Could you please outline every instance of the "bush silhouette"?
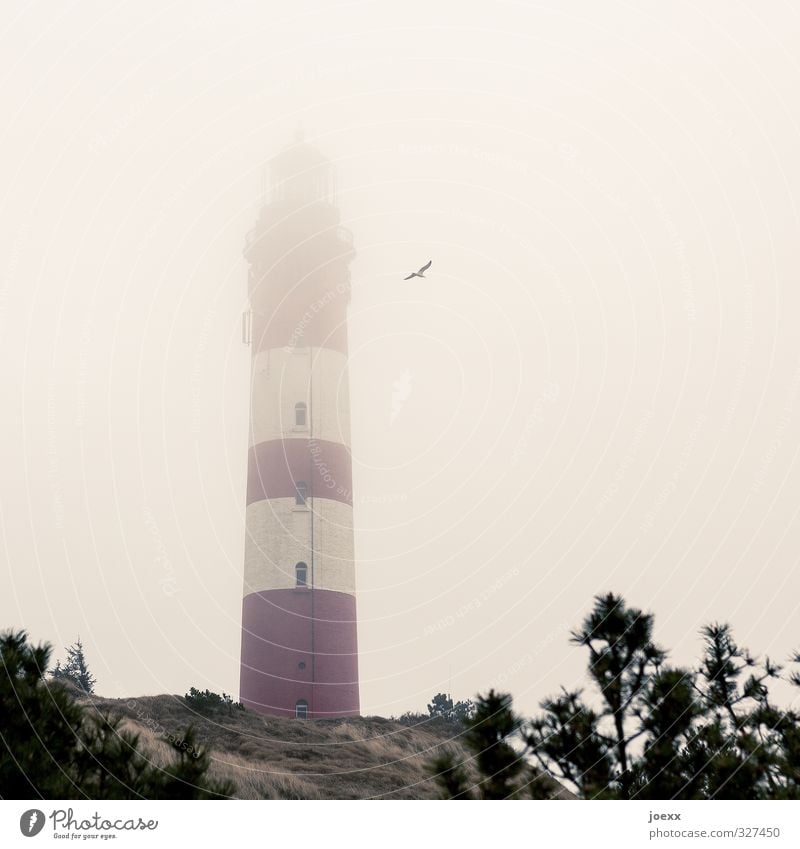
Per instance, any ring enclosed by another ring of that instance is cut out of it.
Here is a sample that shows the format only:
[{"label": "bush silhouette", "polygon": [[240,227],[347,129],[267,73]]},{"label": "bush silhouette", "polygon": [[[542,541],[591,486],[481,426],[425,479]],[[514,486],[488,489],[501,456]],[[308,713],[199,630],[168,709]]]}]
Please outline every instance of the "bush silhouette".
[{"label": "bush silhouette", "polygon": [[[702,628],[703,652],[697,669],[668,665],[666,652],[653,642],[653,615],[628,606],[620,595],[595,596],[593,608],[571,640],[589,651],[588,675],[595,694],[587,701],[581,689],[565,690],[541,703],[542,713],[524,722],[514,716],[510,695],[491,692],[478,698],[475,716],[464,723],[463,740],[472,757],[459,760],[452,751],[429,764],[445,798],[518,798],[525,793],[537,799],[552,795],[552,778],[581,799],[800,799],[800,713],[777,708],[770,699],[769,684],[781,680],[800,687],[800,673],[786,672],[767,658],[760,661],[736,644],[729,625],[715,623]],[[790,662],[800,663],[797,653]]]},{"label": "bush silhouette", "polygon": [[30,646],[25,631],[7,631],[0,634],[0,710],[4,719],[0,736],[0,797],[7,799],[45,798],[136,799],[203,799],[228,797],[236,790],[231,783],[213,783],[206,780],[205,774],[210,764],[208,754],[197,746],[193,728],[188,728],[181,741],[172,745],[174,759],[170,765],[161,767],[151,762],[140,748],[139,735],[121,728],[122,718],[92,712],[92,708],[76,701],[67,685],[57,678],[44,678],[50,656],[50,646]]}]

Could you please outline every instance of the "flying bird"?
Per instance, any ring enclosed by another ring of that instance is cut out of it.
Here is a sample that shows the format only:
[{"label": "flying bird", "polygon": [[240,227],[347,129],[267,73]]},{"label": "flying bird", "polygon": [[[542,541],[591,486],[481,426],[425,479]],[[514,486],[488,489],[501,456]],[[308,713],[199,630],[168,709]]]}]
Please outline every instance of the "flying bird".
[{"label": "flying bird", "polygon": [[432,264],[432,260],[425,265],[416,272],[412,273],[403,280],[409,280],[415,277],[426,279],[424,276],[424,272],[428,270]]}]

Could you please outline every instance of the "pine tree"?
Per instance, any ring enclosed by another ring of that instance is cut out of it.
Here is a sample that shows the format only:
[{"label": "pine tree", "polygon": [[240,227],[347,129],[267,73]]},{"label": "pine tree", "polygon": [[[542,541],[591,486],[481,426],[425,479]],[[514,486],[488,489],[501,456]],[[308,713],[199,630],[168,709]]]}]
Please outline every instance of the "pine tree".
[{"label": "pine tree", "polygon": [[443,693],[439,693],[433,697],[431,704],[427,706],[429,714],[431,718],[439,718],[450,719],[453,709],[453,702],[451,697]]},{"label": "pine tree", "polygon": [[463,730],[459,738],[469,755],[465,758],[453,749],[446,750],[431,761],[428,767],[446,799],[517,799],[529,796],[537,798],[551,798],[555,785],[536,769],[532,769],[525,759],[525,747],[519,732],[523,721],[513,712],[511,696],[490,690],[485,696],[478,695],[473,711],[463,722]]},{"label": "pine tree", "polygon": [[454,703],[452,698],[449,694],[439,693],[432,698],[432,702],[427,705],[430,718],[439,718],[451,721],[455,721],[459,723],[471,717],[474,711],[474,705],[472,701],[468,699]]},{"label": "pine tree", "polygon": [[[800,798],[800,715],[791,710],[779,710],[770,702],[769,682],[782,679],[782,669],[767,658],[759,662],[735,643],[730,626],[716,623],[702,628],[703,655],[698,669],[668,666],[665,653],[652,642],[653,615],[628,607],[623,598],[611,594],[596,597],[594,608],[572,640],[589,649],[589,674],[598,696],[588,703],[580,690],[567,691],[542,703],[543,713],[529,722],[525,733],[529,750],[542,766],[582,798],[703,799]],[[800,687],[800,677],[795,673],[786,679]]]},{"label": "pine tree", "polygon": [[[465,723],[462,741],[472,757],[465,758],[451,749],[429,764],[446,798],[519,798],[525,791],[534,798],[553,798],[553,779],[582,799],[800,799],[800,713],[781,709],[771,702],[769,686],[780,679],[800,689],[800,672],[783,673],[783,669],[766,657],[760,662],[736,644],[729,624],[711,624],[702,629],[703,653],[698,668],[675,667],[666,663],[666,653],[653,642],[654,615],[627,606],[622,597],[611,594],[596,597],[593,608],[571,640],[589,651],[588,673],[595,692],[588,700],[580,689],[566,690],[541,702],[542,713],[521,724],[511,709],[511,696],[492,693],[478,699],[475,715]],[[790,661],[800,665],[799,652]]]},{"label": "pine tree", "polygon": [[205,775],[210,763],[208,754],[197,746],[193,730],[189,728],[172,746],[173,760],[164,767],[157,766],[141,749],[139,735],[124,729],[120,717],[96,713],[73,699],[65,685],[66,677],[45,679],[51,651],[49,645],[29,645],[26,632],[7,632],[0,635],[0,799],[44,799],[200,799],[229,797],[236,790],[230,782],[210,783]]},{"label": "pine tree", "polygon": [[96,680],[89,670],[85,657],[83,646],[79,636],[75,643],[71,646],[66,648],[67,658],[64,667],[59,660],[51,673],[53,678],[66,680],[70,681],[86,694],[90,695],[94,694],[94,687]]}]

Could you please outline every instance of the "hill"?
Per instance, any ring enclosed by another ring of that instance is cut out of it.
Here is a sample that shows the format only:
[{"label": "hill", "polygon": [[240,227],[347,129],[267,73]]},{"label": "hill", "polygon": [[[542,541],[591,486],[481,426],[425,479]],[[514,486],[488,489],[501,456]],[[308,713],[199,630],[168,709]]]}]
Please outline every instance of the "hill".
[{"label": "hill", "polygon": [[[298,720],[263,716],[248,710],[216,708],[199,712],[178,695],[122,699],[84,697],[79,700],[97,710],[123,715],[126,727],[141,735],[142,747],[156,763],[167,763],[172,755],[166,737],[180,741],[188,725],[194,726],[198,743],[209,751],[212,761],[209,776],[231,780],[237,785],[237,798],[254,799],[439,799],[439,792],[425,765],[445,747],[464,752],[458,741],[458,728],[446,721],[425,719],[413,724],[377,717],[313,720]],[[564,799],[564,790],[553,794]]]}]

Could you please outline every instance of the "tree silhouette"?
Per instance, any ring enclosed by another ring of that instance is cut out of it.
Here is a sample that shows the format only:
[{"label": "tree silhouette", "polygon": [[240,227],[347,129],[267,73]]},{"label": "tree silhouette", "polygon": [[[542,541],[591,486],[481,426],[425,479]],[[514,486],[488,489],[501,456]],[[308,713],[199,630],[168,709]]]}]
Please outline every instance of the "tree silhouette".
[{"label": "tree silhouette", "polygon": [[556,790],[555,783],[526,761],[524,741],[520,734],[522,720],[513,712],[511,696],[491,690],[484,696],[478,694],[473,714],[463,720],[463,731],[458,737],[469,754],[466,759],[452,748],[440,754],[430,762],[429,768],[445,799],[510,799],[531,796],[535,798],[551,798]]},{"label": "tree silhouette", "polygon": [[[589,650],[589,673],[597,694],[591,704],[583,700],[581,690],[567,691],[542,703],[543,713],[529,722],[525,733],[529,750],[542,766],[583,798],[707,799],[800,798],[800,717],[796,712],[778,710],[769,700],[768,681],[781,679],[781,669],[766,658],[761,663],[736,645],[729,625],[713,624],[702,629],[703,655],[698,670],[666,665],[666,653],[652,643],[653,616],[627,606],[622,597],[611,594],[596,597],[594,608],[572,639]],[[800,684],[797,674],[788,677],[791,683]]]},{"label": "tree silhouette", "polygon": [[173,761],[164,767],[151,762],[141,749],[139,735],[123,729],[121,718],[98,713],[74,700],[65,684],[66,677],[44,679],[51,652],[48,645],[31,646],[24,631],[0,633],[0,714],[3,718],[0,734],[0,799],[44,798],[49,799],[203,799],[228,797],[236,790],[230,782],[210,783],[205,775],[210,763],[209,754],[197,747],[193,730],[189,727],[182,740],[172,744]]},{"label": "tree silhouette", "polygon": [[[510,696],[492,692],[478,700],[475,716],[465,723],[461,739],[471,756],[465,758],[452,749],[431,762],[430,767],[445,798],[511,799],[526,794],[538,799],[554,796],[553,779],[580,798],[639,799],[800,799],[800,713],[779,709],[770,700],[769,685],[779,679],[800,688],[800,672],[787,673],[767,658],[760,662],[736,644],[729,625],[716,623],[702,628],[703,652],[697,669],[668,665],[666,652],[653,643],[653,615],[628,606],[620,595],[595,596],[593,609],[571,637],[573,643],[588,650],[588,674],[594,690],[588,699],[580,689],[566,690],[541,702],[542,713],[523,723],[515,717]],[[800,664],[797,653],[790,660]]]},{"label": "tree silhouette", "polygon": [[433,697],[431,704],[427,705],[430,718],[441,718],[450,721],[454,720],[460,722],[471,717],[474,711],[474,705],[472,701],[468,699],[454,703],[452,698],[449,694],[439,693]]},{"label": "tree silhouette", "polygon": [[94,687],[96,680],[89,670],[85,657],[83,646],[79,636],[75,643],[71,646],[66,648],[67,658],[64,667],[59,660],[51,673],[52,677],[58,679],[64,679],[70,681],[85,693],[89,695],[94,694]]}]

